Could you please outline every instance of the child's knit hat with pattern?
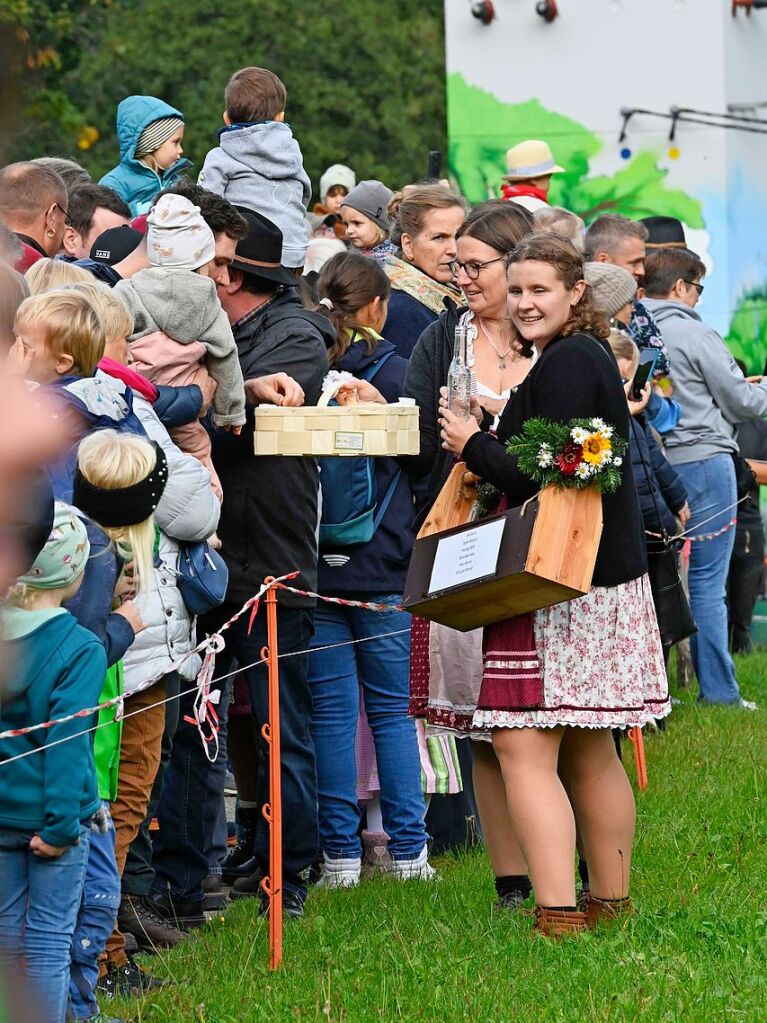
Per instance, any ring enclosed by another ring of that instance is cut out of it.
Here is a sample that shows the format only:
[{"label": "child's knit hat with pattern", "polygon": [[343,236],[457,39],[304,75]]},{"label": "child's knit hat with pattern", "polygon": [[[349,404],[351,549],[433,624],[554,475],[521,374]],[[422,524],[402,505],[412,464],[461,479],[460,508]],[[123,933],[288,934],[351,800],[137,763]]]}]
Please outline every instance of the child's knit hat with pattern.
[{"label": "child's knit hat with pattern", "polygon": [[170,193],[161,196],[147,217],[147,254],[152,266],[173,269],[195,270],[211,261],[215,255],[215,240],[213,232],[200,214],[200,209],[182,196]]}]

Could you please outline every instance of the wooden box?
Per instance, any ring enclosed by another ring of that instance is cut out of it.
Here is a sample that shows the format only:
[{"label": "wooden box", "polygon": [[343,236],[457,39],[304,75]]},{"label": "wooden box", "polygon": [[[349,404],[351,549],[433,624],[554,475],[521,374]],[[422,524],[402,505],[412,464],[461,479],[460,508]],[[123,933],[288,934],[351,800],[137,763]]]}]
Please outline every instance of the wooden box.
[{"label": "wooden box", "polygon": [[580,490],[549,487],[524,505],[486,519],[450,529],[416,540],[405,587],[404,607],[419,616],[464,632],[583,595],[590,589],[602,528],[601,494],[593,487]]},{"label": "wooden box", "polygon": [[419,411],[415,404],[399,402],[392,404],[352,404],[341,406],[324,405],[295,407],[261,406],[255,408],[254,446],[256,455],[311,456],[390,456],[419,454],[420,448]]}]

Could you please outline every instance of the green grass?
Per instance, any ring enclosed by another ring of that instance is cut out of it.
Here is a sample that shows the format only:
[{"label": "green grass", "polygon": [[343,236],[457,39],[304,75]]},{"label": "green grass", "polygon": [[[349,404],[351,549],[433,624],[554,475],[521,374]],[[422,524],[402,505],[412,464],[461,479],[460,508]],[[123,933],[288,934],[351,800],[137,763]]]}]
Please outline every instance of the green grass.
[{"label": "green grass", "polygon": [[438,883],[372,881],[351,892],[312,893],[305,920],[285,923],[285,969],[271,976],[268,970],[267,930],[252,904],[238,904],[171,953],[145,962],[156,973],[176,983],[140,1002],[118,1002],[102,1008],[140,1023],[259,1023],[265,1021],[476,1023],[533,1023],[542,1020],[582,1023],[739,1021],[761,1023],[767,1020],[767,818],[764,789],[767,784],[767,654],[741,659],[738,666],[744,694],[761,701],[761,712],[697,706],[691,693],[683,693],[665,733],[646,738],[650,789],[638,797],[639,817],[633,888],[638,914],[623,925],[557,944],[530,935],[531,917],[494,911],[491,872],[482,850],[437,862],[443,879]]}]

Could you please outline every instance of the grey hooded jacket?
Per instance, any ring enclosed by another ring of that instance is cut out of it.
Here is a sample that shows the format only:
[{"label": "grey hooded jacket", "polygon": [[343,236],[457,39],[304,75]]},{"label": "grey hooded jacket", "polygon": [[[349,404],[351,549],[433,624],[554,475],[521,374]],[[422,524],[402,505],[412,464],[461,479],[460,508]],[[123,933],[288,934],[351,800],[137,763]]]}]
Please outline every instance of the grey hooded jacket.
[{"label": "grey hooded jacket", "polygon": [[748,384],[720,335],[702,322],[699,314],[685,304],[670,300],[645,298],[643,302],[661,328],[670,361],[674,395],[682,410],[678,426],[665,436],[665,455],[672,464],[702,461],[723,453],[737,453],[738,445],[735,436],[735,423],[767,416],[767,377],[760,384]]},{"label": "grey hooded jacket", "polygon": [[311,196],[311,183],[304,169],[301,149],[286,122],[266,121],[225,129],[220,133],[219,146],[207,153],[198,181],[200,185],[233,203],[258,212],[278,226],[283,234],[282,264],[290,268],[303,266],[308,240],[304,219]]}]

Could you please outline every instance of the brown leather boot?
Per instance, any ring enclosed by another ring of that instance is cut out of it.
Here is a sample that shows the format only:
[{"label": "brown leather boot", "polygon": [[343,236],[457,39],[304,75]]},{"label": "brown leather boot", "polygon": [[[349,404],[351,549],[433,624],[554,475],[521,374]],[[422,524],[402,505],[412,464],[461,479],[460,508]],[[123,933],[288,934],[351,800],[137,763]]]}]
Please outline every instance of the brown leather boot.
[{"label": "brown leather boot", "polygon": [[534,927],[534,931],[553,939],[559,939],[585,931],[587,927],[585,913],[577,910],[559,910],[536,906],[536,921]]},{"label": "brown leather boot", "polygon": [[633,914],[633,904],[630,897],[613,900],[601,900],[590,894],[585,914],[588,928],[593,930],[599,923],[615,921]]}]

